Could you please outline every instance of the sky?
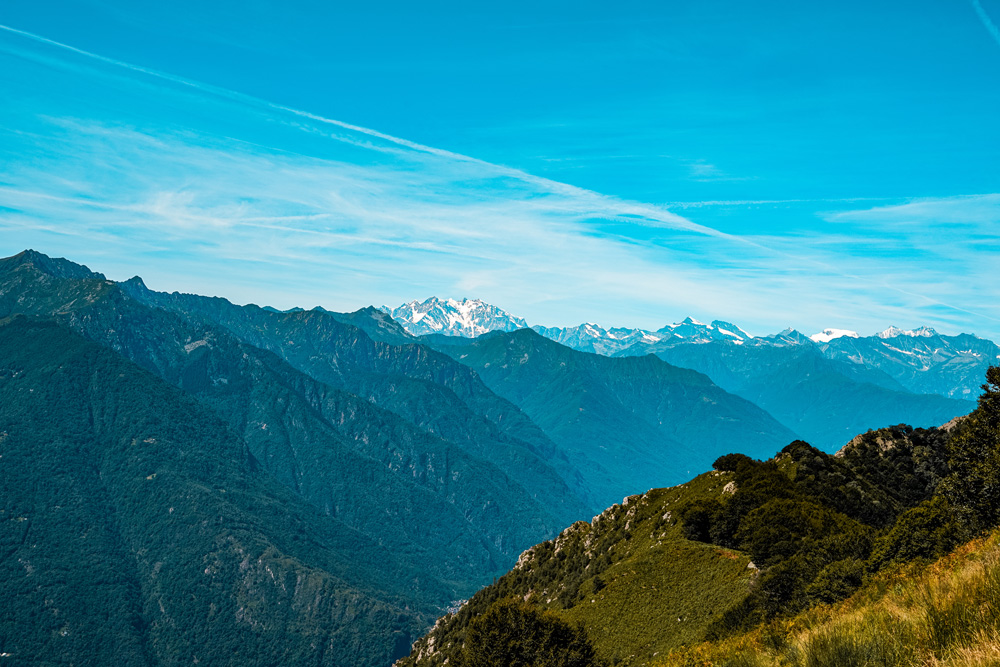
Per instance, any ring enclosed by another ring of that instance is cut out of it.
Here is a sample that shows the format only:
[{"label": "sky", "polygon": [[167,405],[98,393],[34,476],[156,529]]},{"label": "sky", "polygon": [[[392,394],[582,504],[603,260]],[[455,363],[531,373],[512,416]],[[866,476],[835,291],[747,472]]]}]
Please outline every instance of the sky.
[{"label": "sky", "polygon": [[659,327],[686,317],[729,320],[758,335],[793,327],[808,334],[833,326],[870,334],[892,325],[1000,336],[1000,0],[898,1],[821,3],[736,1],[427,3],[283,1],[134,3],[117,0],[7,0],[0,4],[0,256],[30,248],[85,264],[119,281],[140,274],[152,289],[224,296],[236,302],[349,310],[434,296],[482,298],[536,324]]}]

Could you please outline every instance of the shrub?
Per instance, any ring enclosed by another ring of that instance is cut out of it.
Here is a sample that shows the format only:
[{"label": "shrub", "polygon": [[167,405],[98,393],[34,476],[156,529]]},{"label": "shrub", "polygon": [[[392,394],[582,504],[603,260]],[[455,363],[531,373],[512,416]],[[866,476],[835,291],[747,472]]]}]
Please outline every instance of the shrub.
[{"label": "shrub", "polygon": [[918,558],[932,559],[945,555],[961,541],[962,533],[956,521],[946,498],[938,496],[917,506],[901,515],[890,531],[877,540],[869,564],[869,569],[876,570],[892,563],[903,563]]},{"label": "shrub", "polygon": [[596,667],[600,664],[584,631],[563,621],[551,612],[541,611],[527,604],[509,599],[496,601],[485,613],[469,622],[461,663],[462,667]]},{"label": "shrub", "polygon": [[738,453],[731,453],[719,457],[713,464],[713,468],[717,471],[726,472],[737,472],[741,467],[751,465],[756,462],[746,455]]}]

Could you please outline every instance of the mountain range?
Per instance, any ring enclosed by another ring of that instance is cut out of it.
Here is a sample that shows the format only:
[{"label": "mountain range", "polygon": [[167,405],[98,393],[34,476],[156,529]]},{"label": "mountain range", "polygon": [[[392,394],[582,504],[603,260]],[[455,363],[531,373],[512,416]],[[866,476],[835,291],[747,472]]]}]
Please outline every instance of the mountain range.
[{"label": "mountain range", "polygon": [[[87,431],[97,417],[88,402],[114,390],[115,378],[147,377],[121,400],[146,401],[147,385],[177,388],[147,408],[177,421],[176,447],[197,454],[206,474],[243,459],[243,468],[231,468],[225,485],[198,477],[192,482],[207,493],[230,493],[242,476],[257,476],[279,500],[252,501],[247,512],[268,511],[260,520],[235,519],[260,548],[237,550],[223,559],[230,580],[218,590],[189,577],[215,563],[211,544],[227,544],[230,521],[204,501],[191,500],[187,486],[168,486],[153,497],[136,496],[135,542],[120,540],[118,509],[72,521],[97,523],[119,550],[111,561],[145,559],[143,543],[160,540],[161,523],[148,521],[149,503],[176,508],[167,523],[201,526],[200,541],[174,556],[188,574],[169,585],[188,610],[164,620],[154,611],[161,605],[170,612],[171,599],[150,592],[134,600],[137,626],[120,632],[149,647],[133,664],[170,664],[177,646],[149,634],[157,618],[184,637],[198,637],[198,624],[222,610],[226,634],[254,636],[247,648],[260,647],[287,622],[298,626],[308,664],[383,665],[406,650],[412,635],[452,600],[464,598],[508,566],[520,551],[574,519],[593,513],[556,470],[569,462],[552,460],[557,447],[514,406],[491,393],[468,368],[418,343],[396,346],[372,340],[362,329],[321,311],[282,313],[210,299],[170,297],[174,310],[151,305],[156,296],[135,280],[118,284],[80,265],[29,251],[0,261],[0,318],[32,318],[3,347],[8,373],[36,378],[17,395],[51,396],[39,406],[15,401],[0,403],[0,430],[10,431],[28,411],[52,422],[52,429],[1,442],[3,461],[25,457],[25,470],[0,465],[5,500],[25,505],[26,527],[7,521],[3,541],[16,554],[22,546],[53,553],[54,567],[77,552],[69,545],[48,539],[58,533],[63,495],[91,508],[107,503],[99,480],[108,473],[84,455],[79,464],[59,461],[62,441],[78,437],[110,466],[131,466],[143,448],[118,450],[123,434]],[[40,390],[45,378],[63,365],[48,366],[48,347],[77,349],[84,362],[98,352],[112,354],[120,368],[92,387],[85,372],[71,385]],[[44,648],[49,626],[2,625],[4,651],[58,660],[65,642]],[[95,471],[97,482],[79,483],[71,474],[28,480],[32,448],[48,450],[58,465]],[[291,568],[286,540],[304,540],[317,554],[311,570]],[[0,581],[4,599],[33,584],[35,569],[25,565],[18,576]],[[323,577],[335,577],[336,614],[317,606]],[[141,592],[156,588],[156,559],[127,585]],[[21,351],[37,323],[57,328],[25,358]],[[294,642],[275,646],[240,664],[275,664]],[[269,597],[253,577],[275,577],[281,588],[307,597]],[[253,614],[224,606],[239,586],[249,587]],[[344,316],[379,331],[379,312]],[[39,579],[39,596],[58,589],[60,579]],[[174,479],[174,473],[140,465],[152,479]],[[313,374],[305,373],[272,351],[238,337],[271,346]],[[305,616],[288,618],[285,606],[303,604]],[[182,429],[210,418],[214,430]],[[106,418],[130,421],[126,413],[115,407]],[[341,650],[340,637],[352,637],[351,650]],[[299,514],[310,517],[308,526],[296,529]],[[62,405],[82,408],[61,418]],[[228,449],[214,448],[224,431]],[[70,622],[67,633],[87,632]],[[258,569],[239,566],[244,557]],[[153,435],[132,436],[140,444]]]},{"label": "mountain range", "polygon": [[392,310],[383,305],[381,309],[398,322],[405,323],[406,330],[413,335],[439,334],[472,337],[492,331],[512,331],[527,327],[526,322],[522,319],[514,317],[497,307],[485,303],[479,299],[441,300],[430,298],[422,303],[414,301],[402,305]]},{"label": "mountain range", "polygon": [[[817,348],[825,358],[844,361],[868,369],[881,370],[899,383],[898,387],[916,393],[932,393],[953,398],[974,399],[978,394],[984,370],[1000,358],[1000,347],[992,341],[967,333],[952,336],[940,334],[928,326],[906,331],[892,326],[871,336],[861,336],[855,332],[842,329],[828,329],[808,337],[790,328],[769,336],[753,336],[734,324],[718,320],[705,324],[689,317],[676,324],[669,324],[657,330],[618,327],[609,329],[590,323],[572,327],[530,326],[546,337],[578,350],[610,356],[633,356],[669,347],[722,341],[736,346],[750,343],[760,346],[788,347],[794,345]],[[436,333],[473,338],[489,331],[512,331],[529,326],[526,321],[479,300],[443,300],[432,297],[421,303],[414,301],[395,309],[381,308],[414,336]]]},{"label": "mountain range", "polygon": [[[860,337],[852,331],[830,329],[811,337],[790,329],[768,336],[752,336],[737,325],[720,320],[705,324],[689,318],[654,331],[623,328],[606,329],[591,323],[569,328],[531,327],[539,334],[576,350],[614,357],[636,357],[652,354],[673,365],[701,372],[722,388],[759,406],[793,433],[826,451],[836,451],[857,432],[874,426],[901,423],[929,427],[970,411],[985,369],[1000,357],[1000,348],[991,341],[968,334],[944,336],[926,328],[906,332],[892,327],[872,337]],[[524,322],[495,307],[482,305],[476,310],[465,309],[461,315],[451,312],[453,302],[433,298],[391,311],[402,326],[415,335],[447,329],[450,336],[470,338],[491,327],[510,332]],[[413,325],[409,315],[416,307],[423,314],[417,327]],[[488,320],[468,319],[477,312],[489,312]]]},{"label": "mountain range", "polygon": [[[160,665],[205,664],[362,666],[462,664],[469,639],[492,629],[480,619],[516,616],[546,637],[566,636],[574,656],[600,661],[646,661],[714,632],[740,631],[815,601],[833,602],[860,584],[863,568],[881,568],[903,551],[891,541],[933,530],[939,547],[958,539],[943,505],[968,502],[969,457],[946,458],[963,440],[973,402],[915,388],[973,382],[973,369],[994,350],[983,339],[891,330],[874,340],[832,330],[814,339],[793,331],[756,338],[732,323],[688,320],[652,332],[594,327],[536,330],[481,301],[414,303],[392,312],[370,306],[351,313],[238,305],[221,298],[152,291],[137,277],[118,283],[80,264],[28,250],[0,261],[0,597],[0,655],[12,663]],[[871,428],[904,422],[945,424],[943,429]],[[446,609],[461,610],[438,624],[412,647]]]},{"label": "mountain range", "polygon": [[[383,665],[400,656],[440,612],[507,570],[522,551],[635,490],[675,482],[734,448],[759,456],[787,442],[793,435],[763,410],[715,385],[706,376],[651,357],[614,358],[578,352],[529,331],[490,334],[477,341],[446,336],[414,337],[384,312],[370,307],[351,313],[236,305],[222,298],[151,291],[138,277],[119,283],[72,261],[27,251],[0,261],[0,369],[7,398],[0,405],[0,480],[4,493],[2,544],[9,573],[0,581],[0,596],[24,601],[0,620],[0,652],[38,660],[159,665],[201,661],[247,664]],[[113,575],[100,562],[124,564]],[[103,617],[115,622],[99,633]]]}]

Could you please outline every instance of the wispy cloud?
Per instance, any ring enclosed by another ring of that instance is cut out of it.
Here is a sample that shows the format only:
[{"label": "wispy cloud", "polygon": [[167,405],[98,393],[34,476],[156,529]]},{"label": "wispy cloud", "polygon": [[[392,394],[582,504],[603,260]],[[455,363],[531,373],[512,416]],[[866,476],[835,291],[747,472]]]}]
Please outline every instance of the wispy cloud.
[{"label": "wispy cloud", "polygon": [[[659,205],[622,199],[373,130],[121,62],[4,27],[9,38],[45,47],[34,53],[22,43],[5,46],[36,68],[9,86],[11,104],[0,115],[0,239],[10,253],[27,246],[89,262],[119,279],[139,272],[155,288],[217,293],[242,301],[350,309],[373,303],[394,303],[431,294],[483,297],[546,325],[599,319],[611,324],[657,326],[685,315],[730,318],[762,334],[789,325],[807,329],[833,325],[875,330],[889,323],[983,330],[998,312],[971,307],[980,296],[942,270],[918,268],[914,254],[894,256],[893,244],[926,252],[923,227],[904,223],[922,217],[935,225],[950,224],[954,201],[930,200],[825,215],[828,232],[765,237],[728,234],[672,211],[682,204]],[[956,233],[934,250],[952,272],[959,263],[980,261],[991,250],[972,247]],[[961,199],[961,221],[978,210],[971,233],[988,235],[997,194]],[[887,248],[882,258],[855,251],[857,239]],[[745,204],[780,205],[782,201],[687,203],[684,208]],[[48,95],[23,88],[33,78],[45,79]],[[705,163],[703,177],[722,176]],[[806,228],[820,220],[809,213]]]}]

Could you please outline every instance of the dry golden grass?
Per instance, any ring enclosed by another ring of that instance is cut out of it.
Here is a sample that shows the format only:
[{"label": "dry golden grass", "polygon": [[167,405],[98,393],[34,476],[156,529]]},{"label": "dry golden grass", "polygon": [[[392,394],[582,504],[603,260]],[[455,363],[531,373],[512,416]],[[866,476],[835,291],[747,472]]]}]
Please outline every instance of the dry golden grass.
[{"label": "dry golden grass", "polygon": [[675,651],[654,665],[663,667],[1000,667],[1000,531],[987,538],[970,542],[943,559],[923,568],[912,566],[880,575],[847,601],[836,605],[816,607],[792,619],[780,620],[747,634],[719,642],[702,644]]}]

